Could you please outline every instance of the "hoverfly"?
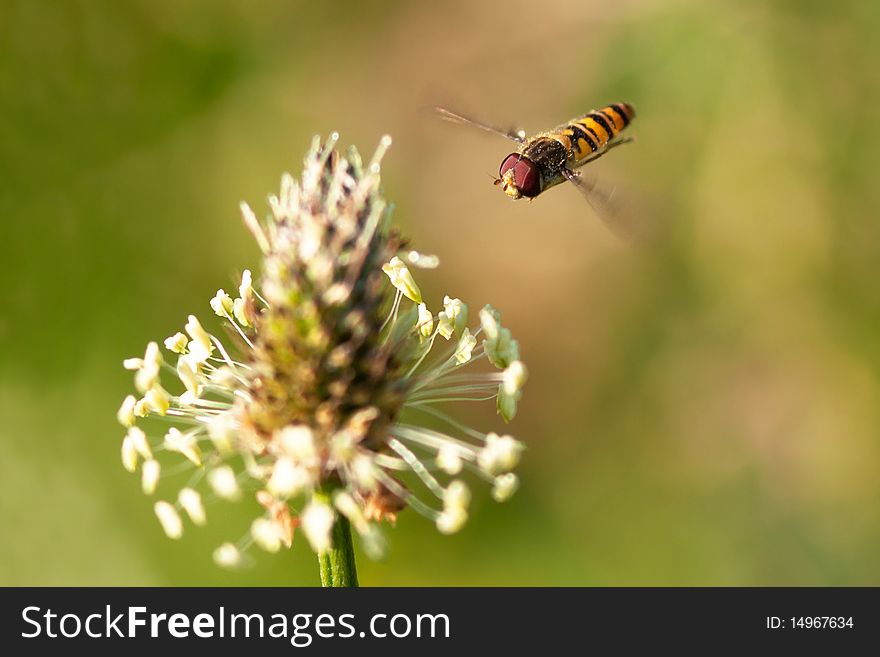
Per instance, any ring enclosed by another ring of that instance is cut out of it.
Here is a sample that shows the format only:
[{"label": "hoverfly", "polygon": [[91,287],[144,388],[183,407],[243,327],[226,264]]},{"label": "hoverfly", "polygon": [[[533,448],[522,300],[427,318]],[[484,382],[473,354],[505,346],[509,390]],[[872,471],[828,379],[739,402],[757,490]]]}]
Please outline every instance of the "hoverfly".
[{"label": "hoverfly", "polygon": [[494,181],[512,199],[527,198],[532,199],[548,189],[567,180],[573,183],[597,211],[604,212],[608,199],[603,199],[594,183],[583,180],[578,169],[604,155],[613,148],[631,141],[631,137],[621,137],[620,134],[636,115],[633,107],[627,103],[615,103],[576,118],[549,131],[527,137],[523,131],[505,130],[438,107],[434,109],[441,117],[454,122],[465,124],[502,136],[519,144],[517,151],[506,156],[501,164],[498,176]]}]

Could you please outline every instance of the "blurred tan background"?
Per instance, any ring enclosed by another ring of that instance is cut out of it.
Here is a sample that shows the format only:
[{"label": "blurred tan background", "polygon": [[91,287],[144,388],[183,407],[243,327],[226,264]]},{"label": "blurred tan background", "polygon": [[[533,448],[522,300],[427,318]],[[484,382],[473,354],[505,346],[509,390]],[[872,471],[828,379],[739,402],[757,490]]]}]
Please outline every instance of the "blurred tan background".
[{"label": "blurred tan background", "polygon": [[[877,2],[520,1],[490,2],[39,2],[3,0],[0,11],[0,585],[317,584],[314,556],[302,544],[240,573],[221,572],[209,560],[213,546],[247,526],[247,510],[212,506],[210,525],[172,543],[162,534],[136,479],[121,468],[115,409],[132,384],[120,361],[177,329],[190,311],[208,315],[208,298],[239,269],[257,265],[256,250],[238,221],[237,204],[243,198],[259,209],[285,169],[296,172],[311,135],[334,130],[368,153],[386,131],[395,139],[383,173],[397,221],[420,249],[441,255],[442,269],[418,278],[433,306],[447,293],[501,309],[532,372],[520,414],[509,429],[528,444],[519,494],[502,506],[478,489],[472,521],[460,535],[445,538],[413,513],[402,514],[385,564],[360,561],[362,583],[370,585],[880,585],[880,273],[878,85],[880,6]],[[575,191],[563,185],[531,203],[511,203],[490,182],[509,144],[434,120],[422,108],[437,103],[530,131],[543,130],[597,106],[625,99],[639,111],[630,131],[639,140],[591,166],[599,176],[639,202],[661,231],[652,244],[631,246],[609,232]],[[457,408],[475,425],[500,428],[492,408]]]}]

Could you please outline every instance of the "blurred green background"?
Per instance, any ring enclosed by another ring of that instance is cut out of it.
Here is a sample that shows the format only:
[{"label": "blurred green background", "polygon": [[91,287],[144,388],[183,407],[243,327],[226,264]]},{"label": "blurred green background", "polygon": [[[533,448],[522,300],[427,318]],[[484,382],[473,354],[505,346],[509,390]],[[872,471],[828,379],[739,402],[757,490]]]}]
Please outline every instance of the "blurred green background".
[{"label": "blurred green background", "polygon": [[[244,198],[261,211],[283,170],[297,171],[312,134],[332,131],[369,152],[386,131],[396,139],[383,171],[386,195],[396,202],[396,220],[420,249],[441,255],[442,269],[418,277],[433,307],[449,292],[476,307],[491,301],[519,339],[532,376],[512,432],[528,444],[518,496],[498,506],[477,486],[472,520],[459,535],[444,538],[411,511],[401,515],[386,563],[360,562],[362,583],[370,585],[880,585],[880,227],[878,221],[880,2],[644,1],[444,2],[44,2],[0,1],[0,506],[0,585],[318,584],[315,558],[301,541],[290,554],[260,555],[254,568],[229,574],[211,564],[212,548],[245,530],[251,510],[225,504],[209,508],[210,524],[175,543],[164,538],[136,479],[119,464],[120,429],[113,414],[132,384],[120,361],[178,329],[193,310],[208,318],[208,299],[241,268],[257,266],[257,250],[240,224],[237,203]],[[657,240],[635,247],[608,231],[574,190],[563,186],[530,203],[512,203],[490,185],[508,143],[434,120],[421,109],[436,102],[533,132],[619,99],[631,102],[640,114],[631,129],[639,140],[591,167],[661,226]],[[474,426],[501,428],[492,408],[457,408]]]}]

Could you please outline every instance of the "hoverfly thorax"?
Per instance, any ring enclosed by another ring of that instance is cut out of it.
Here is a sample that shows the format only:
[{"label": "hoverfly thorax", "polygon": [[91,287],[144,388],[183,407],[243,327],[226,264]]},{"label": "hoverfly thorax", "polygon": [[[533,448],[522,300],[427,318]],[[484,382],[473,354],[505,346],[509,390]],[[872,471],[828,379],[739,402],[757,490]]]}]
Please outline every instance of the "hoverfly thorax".
[{"label": "hoverfly thorax", "polygon": [[499,178],[495,180],[495,185],[501,185],[504,192],[514,200],[522,197],[533,198],[541,192],[540,172],[536,164],[529,159],[518,153],[512,153],[503,160],[499,170]]}]

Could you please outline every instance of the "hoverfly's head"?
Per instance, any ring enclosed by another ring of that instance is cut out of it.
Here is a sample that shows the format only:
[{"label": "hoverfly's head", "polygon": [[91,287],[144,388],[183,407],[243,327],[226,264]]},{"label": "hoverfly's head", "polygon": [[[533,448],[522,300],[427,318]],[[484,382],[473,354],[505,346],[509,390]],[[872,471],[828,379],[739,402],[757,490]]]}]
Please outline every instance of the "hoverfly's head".
[{"label": "hoverfly's head", "polygon": [[540,191],[540,175],[537,165],[529,159],[518,153],[512,153],[505,158],[500,167],[499,178],[495,180],[495,185],[501,185],[504,192],[513,199],[524,197],[531,198],[537,196]]}]

